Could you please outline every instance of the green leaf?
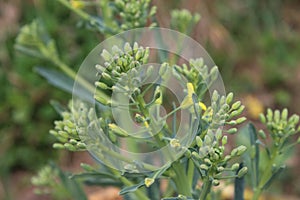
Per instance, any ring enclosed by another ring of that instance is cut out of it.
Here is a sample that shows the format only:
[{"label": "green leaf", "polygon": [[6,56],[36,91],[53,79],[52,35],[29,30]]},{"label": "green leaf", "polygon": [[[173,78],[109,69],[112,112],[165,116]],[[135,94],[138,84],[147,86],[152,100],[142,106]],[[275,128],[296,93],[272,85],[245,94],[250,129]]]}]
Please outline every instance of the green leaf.
[{"label": "green leaf", "polygon": [[43,67],[35,67],[34,70],[36,72],[46,79],[50,84],[72,94],[74,81],[69,77],[57,70],[47,68]]},{"label": "green leaf", "polygon": [[133,192],[140,188],[140,187],[144,186],[144,180],[139,183],[135,185],[127,187],[122,188],[120,192],[118,193],[121,195],[127,194],[128,193]]},{"label": "green leaf", "polygon": [[72,196],[74,200],[87,200],[87,198],[79,183],[73,179],[70,179],[69,176],[70,176],[68,173],[64,172],[53,163],[51,163],[51,166],[58,171],[58,175],[61,180],[61,181],[64,186]]},{"label": "green leaf", "polygon": [[107,178],[102,178],[100,179],[92,177],[89,179],[84,180],[84,184],[90,186],[111,186],[122,187],[123,185],[124,184],[120,181]]},{"label": "green leaf", "polygon": [[82,173],[73,175],[69,178],[74,179],[81,179],[85,180],[91,178],[99,179],[104,178],[109,178],[117,180],[117,178],[113,175],[108,173],[102,172],[89,172],[85,173]]},{"label": "green leaf", "polygon": [[284,164],[283,166],[279,167],[274,173],[273,171],[271,178],[267,181],[263,187],[263,190],[265,190],[269,188],[273,181],[277,178],[278,178],[279,175],[283,172],[286,167]]}]

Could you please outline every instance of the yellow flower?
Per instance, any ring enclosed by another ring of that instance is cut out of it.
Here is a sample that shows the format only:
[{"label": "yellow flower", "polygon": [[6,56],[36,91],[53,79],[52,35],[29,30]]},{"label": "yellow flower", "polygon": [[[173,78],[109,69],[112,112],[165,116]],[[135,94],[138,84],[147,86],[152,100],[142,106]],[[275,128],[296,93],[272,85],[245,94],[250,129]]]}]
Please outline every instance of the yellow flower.
[{"label": "yellow flower", "polygon": [[188,93],[186,97],[184,99],[181,104],[181,108],[184,109],[189,108],[192,104],[193,106],[193,100],[192,96],[194,92],[194,88],[192,83],[187,83],[187,93]]},{"label": "yellow flower", "polygon": [[254,119],[258,119],[259,118],[259,114],[264,112],[264,108],[263,104],[258,98],[251,95],[250,95],[245,98],[245,102],[244,102],[246,106],[249,116]]},{"label": "yellow flower", "polygon": [[83,1],[77,0],[71,0],[70,3],[73,8],[77,9],[81,9],[85,7],[85,5]]},{"label": "yellow flower", "polygon": [[177,139],[171,139],[170,143],[171,147],[176,148],[176,147],[180,147],[181,146],[179,140]]},{"label": "yellow flower", "polygon": [[203,111],[206,111],[207,109],[206,105],[204,103],[200,102],[199,103],[200,108],[201,107]]},{"label": "yellow flower", "polygon": [[146,187],[149,187],[154,183],[155,179],[151,178],[145,178],[144,182]]}]

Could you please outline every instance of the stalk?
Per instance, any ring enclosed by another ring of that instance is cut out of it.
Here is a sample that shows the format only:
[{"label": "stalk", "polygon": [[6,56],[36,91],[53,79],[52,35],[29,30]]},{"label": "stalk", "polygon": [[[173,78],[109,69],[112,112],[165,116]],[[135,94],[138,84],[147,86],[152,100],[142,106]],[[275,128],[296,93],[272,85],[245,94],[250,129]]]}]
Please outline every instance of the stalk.
[{"label": "stalk", "polygon": [[210,177],[208,177],[204,180],[202,190],[200,195],[199,200],[206,200],[207,196],[210,192],[212,185],[212,180],[210,180]]}]

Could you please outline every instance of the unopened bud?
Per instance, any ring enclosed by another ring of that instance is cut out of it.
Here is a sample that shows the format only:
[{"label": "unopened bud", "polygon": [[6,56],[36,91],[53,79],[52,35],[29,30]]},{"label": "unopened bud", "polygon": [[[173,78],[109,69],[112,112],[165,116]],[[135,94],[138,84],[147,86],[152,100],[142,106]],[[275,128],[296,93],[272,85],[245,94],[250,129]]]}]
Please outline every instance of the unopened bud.
[{"label": "unopened bud", "polygon": [[238,170],[240,165],[239,163],[235,163],[231,166],[231,170],[234,171]]},{"label": "unopened bud", "polygon": [[243,167],[243,168],[239,170],[238,175],[237,174],[238,178],[239,178],[243,177],[246,173],[247,175],[248,169],[247,167]]},{"label": "unopened bud", "polygon": [[231,92],[227,95],[226,100],[226,104],[230,104],[232,102],[233,98],[233,93]]}]

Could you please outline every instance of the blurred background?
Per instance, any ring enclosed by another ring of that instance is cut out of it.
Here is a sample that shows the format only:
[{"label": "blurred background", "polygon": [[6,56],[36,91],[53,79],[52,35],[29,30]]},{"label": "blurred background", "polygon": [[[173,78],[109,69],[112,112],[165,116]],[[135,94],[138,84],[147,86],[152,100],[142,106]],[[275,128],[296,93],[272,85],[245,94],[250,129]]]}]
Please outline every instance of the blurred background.
[{"label": "blurred background", "polygon": [[[66,105],[71,96],[48,84],[46,80],[33,71],[33,66],[51,66],[47,62],[25,56],[15,51],[14,47],[15,39],[21,26],[32,21],[36,17],[41,18],[50,34],[57,42],[59,53],[64,61],[74,68],[78,68],[89,51],[95,47],[101,37],[76,27],[77,17],[56,1],[42,0],[0,0],[0,199],[26,199],[33,199],[30,178],[38,169],[50,160],[58,162],[66,168],[74,168],[78,163],[74,154],[52,149],[53,138],[48,132],[53,125],[53,120],[60,118],[50,104],[50,100],[54,99]],[[170,10],[175,9],[185,8],[194,13],[198,12],[201,16],[200,22],[194,27],[191,36],[204,46],[220,69],[227,92],[232,90],[247,107],[246,116],[255,122],[260,112],[264,112],[267,107],[276,108],[289,108],[290,112],[300,114],[300,1],[294,0],[232,0],[226,1],[166,0],[162,1],[154,0],[153,4],[157,6],[157,20],[161,27],[170,27]],[[272,188],[296,196],[300,197],[300,175],[298,171],[300,164],[299,158],[293,157],[289,162],[289,169]]]}]

